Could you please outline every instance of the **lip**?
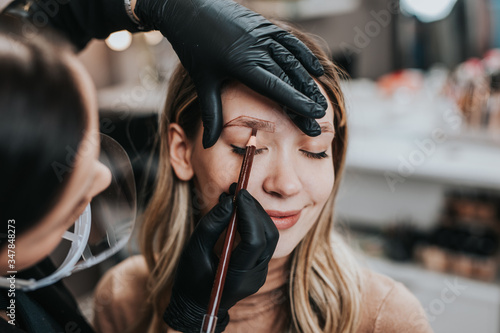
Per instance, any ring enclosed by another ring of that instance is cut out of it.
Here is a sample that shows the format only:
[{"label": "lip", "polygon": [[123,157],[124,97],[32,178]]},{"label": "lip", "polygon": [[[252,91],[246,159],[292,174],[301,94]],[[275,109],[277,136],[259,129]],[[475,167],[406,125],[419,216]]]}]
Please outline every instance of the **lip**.
[{"label": "lip", "polygon": [[288,229],[294,226],[298,221],[301,215],[302,210],[286,211],[266,210],[266,213],[270,216],[277,228],[277,229],[281,230]]}]

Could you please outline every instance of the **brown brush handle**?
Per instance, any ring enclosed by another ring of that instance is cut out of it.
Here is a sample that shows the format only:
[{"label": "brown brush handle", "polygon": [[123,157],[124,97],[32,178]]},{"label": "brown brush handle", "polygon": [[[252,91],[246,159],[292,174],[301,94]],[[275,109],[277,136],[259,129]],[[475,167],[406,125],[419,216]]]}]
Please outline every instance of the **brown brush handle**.
[{"label": "brown brush handle", "polygon": [[[226,234],[223,248],[216,274],[210,298],[207,316],[216,317],[217,315],[226,277],[232,250],[236,233],[236,222],[237,220],[236,207],[235,203]],[[256,148],[255,146],[247,146],[246,150],[235,193],[233,200],[234,203],[236,196],[241,189],[245,189],[247,188]],[[203,324],[202,332],[209,332],[213,331],[208,327],[209,323],[208,321]]]}]

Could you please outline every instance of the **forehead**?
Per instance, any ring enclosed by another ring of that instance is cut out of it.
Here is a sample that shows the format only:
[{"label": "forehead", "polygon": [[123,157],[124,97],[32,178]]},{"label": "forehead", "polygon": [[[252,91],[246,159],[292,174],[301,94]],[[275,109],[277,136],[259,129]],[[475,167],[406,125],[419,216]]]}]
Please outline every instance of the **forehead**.
[{"label": "forehead", "polygon": [[[268,122],[267,129],[270,132],[297,129],[293,123],[280,105],[268,98],[263,96],[240,83],[236,82],[225,88],[222,94],[223,116],[223,124],[229,124],[240,125],[240,119],[244,118],[247,121],[253,118],[257,120],[264,120]],[[330,123],[333,127],[333,109],[329,100],[328,103],[328,108],[324,117],[316,120],[320,123]],[[320,84],[318,86],[325,97],[327,96]]]}]

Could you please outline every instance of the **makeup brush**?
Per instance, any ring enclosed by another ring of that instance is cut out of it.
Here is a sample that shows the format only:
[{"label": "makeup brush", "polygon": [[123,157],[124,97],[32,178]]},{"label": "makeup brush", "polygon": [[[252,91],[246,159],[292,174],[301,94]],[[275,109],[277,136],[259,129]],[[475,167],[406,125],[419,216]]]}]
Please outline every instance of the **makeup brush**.
[{"label": "makeup brush", "polygon": [[[204,317],[200,333],[214,333],[217,322],[217,315],[226,277],[236,233],[236,222],[237,218],[236,213],[236,206],[235,206],[232,213],[229,225],[227,229],[223,248],[216,274],[212,290],[207,314]],[[253,127],[251,136],[246,145],[246,151],[240,172],[236,190],[234,195],[233,202],[235,202],[236,196],[241,189],[246,189],[248,184],[249,179],[255,153],[256,149],[256,138],[257,130]]]}]

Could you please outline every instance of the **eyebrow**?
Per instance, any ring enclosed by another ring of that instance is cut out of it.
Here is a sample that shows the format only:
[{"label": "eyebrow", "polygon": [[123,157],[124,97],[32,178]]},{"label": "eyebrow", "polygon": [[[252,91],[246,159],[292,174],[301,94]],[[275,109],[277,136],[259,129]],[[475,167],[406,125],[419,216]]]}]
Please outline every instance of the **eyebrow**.
[{"label": "eyebrow", "polygon": [[248,127],[253,129],[262,130],[273,133],[275,132],[275,128],[276,126],[274,122],[264,120],[256,118],[245,116],[240,116],[226,123],[222,128],[233,126],[243,126]]},{"label": "eyebrow", "polygon": [[[253,129],[262,130],[273,133],[275,132],[275,128],[276,126],[274,122],[264,120],[247,116],[242,115],[226,123],[222,128],[233,126],[243,126],[248,127]],[[328,122],[319,123],[322,134],[326,132],[335,134],[335,131],[332,125]]]},{"label": "eyebrow", "polygon": [[321,131],[321,133],[323,133],[327,132],[335,134],[335,131],[332,125],[328,122],[322,122],[324,123],[319,123]]}]

